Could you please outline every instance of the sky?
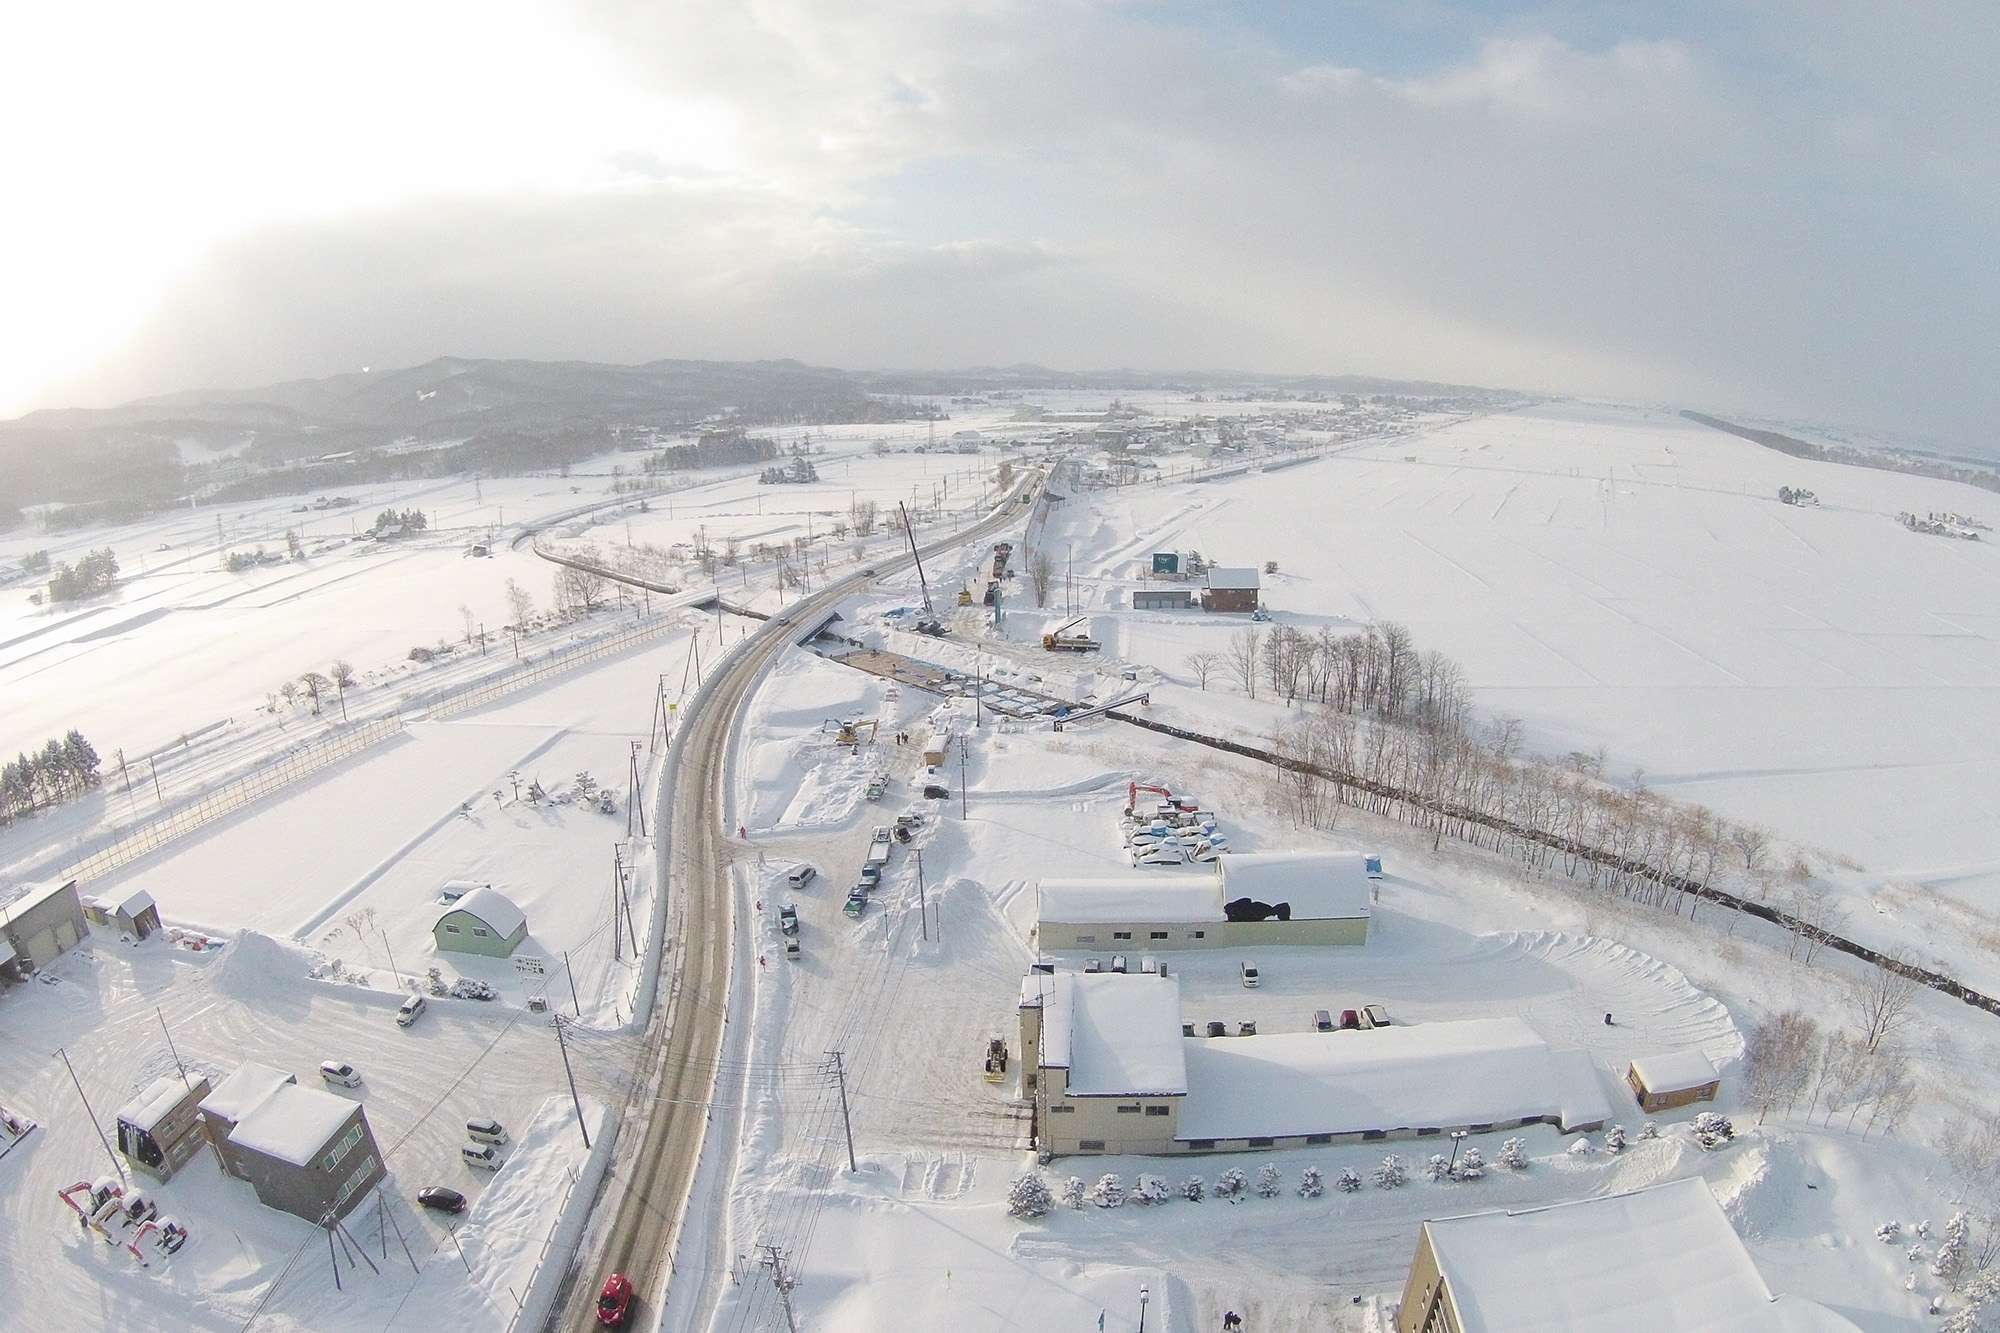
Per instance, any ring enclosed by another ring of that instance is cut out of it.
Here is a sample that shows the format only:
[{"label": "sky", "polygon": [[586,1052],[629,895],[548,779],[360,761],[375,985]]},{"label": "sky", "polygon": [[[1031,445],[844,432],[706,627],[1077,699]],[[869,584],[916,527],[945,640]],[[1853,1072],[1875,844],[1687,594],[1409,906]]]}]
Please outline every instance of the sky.
[{"label": "sky", "polygon": [[1444,0],[849,0],[450,0],[292,4],[78,2],[0,11],[0,414],[200,387],[233,387],[460,355],[610,360],[787,358],[860,369],[1015,364],[1373,374],[1626,399],[1843,424],[1991,448],[2000,400],[2000,79],[2000,13],[1986,3],[1449,3]]}]

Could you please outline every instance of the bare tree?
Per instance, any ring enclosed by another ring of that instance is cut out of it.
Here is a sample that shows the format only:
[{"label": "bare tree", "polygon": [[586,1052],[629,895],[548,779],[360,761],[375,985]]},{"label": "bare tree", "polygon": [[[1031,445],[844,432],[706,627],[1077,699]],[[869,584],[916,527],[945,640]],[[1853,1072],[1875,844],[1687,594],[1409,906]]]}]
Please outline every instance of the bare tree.
[{"label": "bare tree", "polygon": [[1227,648],[1226,661],[1231,673],[1243,689],[1247,697],[1255,700],[1258,673],[1261,662],[1261,635],[1254,627],[1245,627],[1232,635]]},{"label": "bare tree", "polygon": [[477,617],[468,604],[462,604],[458,609],[461,615],[464,627],[464,639],[468,645],[472,644],[477,628]]},{"label": "bare tree", "polygon": [[308,670],[299,677],[300,687],[311,701],[313,714],[319,716],[324,693],[332,687],[329,679],[318,671]]},{"label": "bare tree", "polygon": [[602,605],[609,583],[604,575],[595,570],[566,565],[559,568],[554,578],[553,596],[558,612],[573,616],[592,612]]},{"label": "bare tree", "polygon": [[1745,1047],[1742,1096],[1746,1105],[1757,1110],[1759,1125],[1771,1112],[1790,1109],[1801,1095],[1818,1049],[1818,1025],[1814,1019],[1794,1009],[1777,1015],[1752,1029]]},{"label": "bare tree", "polygon": [[514,628],[518,631],[525,632],[529,621],[534,614],[533,600],[528,590],[511,577],[505,585],[505,596]]},{"label": "bare tree", "polygon": [[1188,654],[1184,661],[1187,668],[1196,675],[1200,689],[1205,691],[1207,680],[1225,665],[1222,655],[1211,651],[1203,650]]},{"label": "bare tree", "polygon": [[1821,948],[1840,928],[1847,916],[1847,908],[1837,901],[1829,887],[1807,880],[1793,882],[1788,888],[1784,906],[1799,924],[1795,931],[1795,943],[1803,945],[1803,962],[1810,966]]},{"label": "bare tree", "polygon": [[356,681],[355,671],[351,664],[343,660],[338,660],[331,665],[328,675],[338,695],[343,721],[347,720],[344,703],[344,695],[347,689],[353,686]]},{"label": "bare tree", "polygon": [[1886,965],[1872,966],[1854,985],[1848,1001],[1861,1023],[1863,1044],[1871,1055],[1884,1039],[1907,1024],[1914,1016],[1910,1008],[1924,984],[1901,969],[1915,967],[1906,951],[1898,950],[1887,955]]},{"label": "bare tree", "polygon": [[849,513],[850,523],[856,535],[864,538],[872,534],[876,524],[877,506],[875,501],[857,499],[852,503]]},{"label": "bare tree", "polygon": [[1771,836],[1768,830],[1756,825],[1735,825],[1730,830],[1726,841],[1743,859],[1745,872],[1755,873],[1765,861],[1770,846]]},{"label": "bare tree", "polygon": [[1030,555],[1026,571],[1035,595],[1037,608],[1044,608],[1047,604],[1048,594],[1052,586],[1054,570],[1052,559],[1046,550],[1038,548]]}]

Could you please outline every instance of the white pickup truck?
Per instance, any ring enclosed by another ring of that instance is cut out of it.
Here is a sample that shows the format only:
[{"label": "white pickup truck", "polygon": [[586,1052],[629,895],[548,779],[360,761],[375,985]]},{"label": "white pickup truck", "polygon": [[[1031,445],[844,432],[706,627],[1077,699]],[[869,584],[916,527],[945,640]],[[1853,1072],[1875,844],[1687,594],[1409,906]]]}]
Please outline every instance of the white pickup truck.
[{"label": "white pickup truck", "polygon": [[892,844],[892,836],[890,826],[874,826],[871,836],[871,843],[866,860],[871,863],[883,864],[888,861]]}]

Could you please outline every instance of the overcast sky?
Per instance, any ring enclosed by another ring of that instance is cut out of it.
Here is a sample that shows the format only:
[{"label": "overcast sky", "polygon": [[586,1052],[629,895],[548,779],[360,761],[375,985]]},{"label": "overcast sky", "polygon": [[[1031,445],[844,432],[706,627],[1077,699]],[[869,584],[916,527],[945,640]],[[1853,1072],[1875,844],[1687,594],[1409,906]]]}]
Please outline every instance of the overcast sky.
[{"label": "overcast sky", "polygon": [[1044,0],[651,0],[351,0],[343,5],[73,1],[0,13],[0,412],[420,362],[441,354],[618,360],[788,357],[847,367],[995,364],[1348,372],[1591,394],[1890,427],[1987,444],[2000,408],[2000,11],[1989,3],[1459,4],[1418,0]]}]

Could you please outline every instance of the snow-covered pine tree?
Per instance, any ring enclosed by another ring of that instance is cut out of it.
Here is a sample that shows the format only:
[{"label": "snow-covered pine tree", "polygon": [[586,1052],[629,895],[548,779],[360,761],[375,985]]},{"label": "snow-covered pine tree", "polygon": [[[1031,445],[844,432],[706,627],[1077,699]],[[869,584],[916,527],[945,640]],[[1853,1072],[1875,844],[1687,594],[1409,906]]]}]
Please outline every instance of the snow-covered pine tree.
[{"label": "snow-covered pine tree", "polygon": [[1935,1277],[1946,1283],[1948,1290],[1955,1290],[1963,1272],[1969,1227],[1969,1220],[1963,1211],[1954,1213],[1945,1226],[1940,1242],[1931,1262],[1929,1272]]},{"label": "snow-covered pine tree", "polygon": [[1063,1202],[1071,1208],[1079,1210],[1083,1207],[1086,1196],[1086,1184],[1081,1178],[1072,1176],[1065,1183],[1062,1194]]},{"label": "snow-covered pine tree", "polygon": [[1125,1201],[1125,1192],[1121,1177],[1112,1173],[1105,1173],[1093,1188],[1091,1194],[1092,1202],[1101,1208],[1114,1208],[1122,1206]]},{"label": "snow-covered pine tree", "polygon": [[1133,1189],[1129,1197],[1132,1202],[1147,1205],[1165,1204],[1171,1198],[1172,1188],[1164,1178],[1157,1175],[1142,1173],[1136,1178]]},{"label": "snow-covered pine tree", "polygon": [[1580,1157],[1588,1153],[1592,1147],[1588,1137],[1581,1137],[1570,1145],[1567,1151],[1570,1157]]},{"label": "snow-covered pine tree", "polygon": [[1280,1193],[1282,1185],[1280,1172],[1274,1164],[1266,1163],[1259,1170],[1256,1188],[1258,1196],[1264,1198],[1274,1198]]},{"label": "snow-covered pine tree", "polygon": [[1008,1211],[1011,1216],[1032,1219],[1042,1217],[1053,1211],[1055,1200],[1045,1180],[1038,1173],[1028,1172],[1013,1180],[1008,1193]]},{"label": "snow-covered pine tree", "polygon": [[1612,1124],[1605,1134],[1604,1147],[1607,1152],[1613,1154],[1620,1153],[1626,1146],[1626,1134],[1622,1124]]},{"label": "snow-covered pine tree", "polygon": [[1727,1118],[1712,1112],[1703,1112],[1698,1115],[1692,1126],[1692,1134],[1697,1144],[1705,1150],[1711,1150],[1734,1138],[1733,1126]]},{"label": "snow-covered pine tree", "polygon": [[1887,1243],[1894,1243],[1899,1239],[1902,1227],[1900,1222],[1892,1220],[1878,1227],[1875,1233],[1877,1239]]},{"label": "snow-covered pine tree", "polygon": [[1371,1177],[1379,1188],[1387,1189],[1400,1187],[1405,1183],[1407,1176],[1406,1167],[1399,1156],[1391,1155],[1384,1158],[1381,1164],[1372,1170]]},{"label": "snow-covered pine tree", "polygon": [[1497,1161],[1500,1165],[1510,1170],[1517,1171],[1525,1169],[1529,1163],[1524,1140],[1516,1136],[1503,1141]]},{"label": "snow-covered pine tree", "polygon": [[1297,1191],[1301,1198],[1316,1198],[1322,1195],[1324,1187],[1322,1173],[1318,1167],[1309,1165],[1302,1169]]},{"label": "snow-covered pine tree", "polygon": [[1637,1137],[1640,1141],[1655,1139],[1659,1136],[1655,1121],[1647,1120],[1642,1125]]},{"label": "snow-covered pine tree", "polygon": [[1219,1198],[1234,1199],[1241,1196],[1246,1186],[1246,1177],[1240,1169],[1228,1168],[1218,1178],[1213,1191],[1214,1195]]},{"label": "snow-covered pine tree", "polygon": [[1461,1180],[1477,1180],[1483,1178],[1486,1166],[1483,1155],[1477,1147],[1466,1147],[1460,1156],[1456,1173]]},{"label": "snow-covered pine tree", "polygon": [[1345,1168],[1337,1179],[1338,1188],[1347,1193],[1353,1193],[1359,1191],[1362,1187],[1362,1177],[1351,1168]]},{"label": "snow-covered pine tree", "polygon": [[1181,1192],[1183,1198],[1191,1202],[1201,1202],[1206,1195],[1206,1181],[1201,1175],[1190,1176],[1182,1185]]},{"label": "snow-covered pine tree", "polygon": [[1440,1183],[1450,1177],[1451,1169],[1449,1160],[1443,1154],[1432,1154],[1428,1159],[1426,1166],[1426,1175],[1434,1183]]}]

